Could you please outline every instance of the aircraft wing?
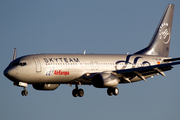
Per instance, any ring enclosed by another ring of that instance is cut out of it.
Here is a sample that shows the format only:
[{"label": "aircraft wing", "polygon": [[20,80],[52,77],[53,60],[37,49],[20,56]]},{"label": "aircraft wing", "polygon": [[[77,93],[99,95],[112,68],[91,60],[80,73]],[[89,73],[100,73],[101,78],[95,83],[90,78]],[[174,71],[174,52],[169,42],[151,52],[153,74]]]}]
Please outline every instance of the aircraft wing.
[{"label": "aircraft wing", "polygon": [[[143,80],[147,81],[146,80],[146,78],[150,77],[152,75],[153,77],[153,75],[158,73],[162,75],[162,76],[166,76],[165,75],[163,71],[167,71],[171,69],[173,65],[177,65],[180,64],[180,61],[176,61],[176,60],[180,60],[180,58],[174,58],[172,59],[165,59],[164,62],[168,62],[175,61],[177,62],[167,63],[162,63],[158,65],[147,66],[143,67],[134,68],[118,70],[114,71],[104,71],[104,73],[111,73],[115,75],[122,80],[123,83],[126,83],[131,82],[131,79],[136,76],[137,76]],[[92,79],[94,75],[102,73],[102,72],[98,73],[87,73],[90,75],[85,74],[78,78],[70,82],[69,84],[73,84],[78,83],[84,84],[88,85],[87,84],[91,85],[92,83]]]},{"label": "aircraft wing", "polygon": [[[176,65],[180,64],[180,61],[176,61],[178,62],[166,63],[164,63],[157,65],[148,66],[135,68],[126,69],[114,71],[112,72],[116,73],[119,78],[125,78],[123,79],[127,82],[132,82],[129,80],[133,77],[131,76],[137,76],[142,79],[145,80],[146,80],[146,76],[148,76],[152,74],[158,73],[164,76],[165,76],[164,72],[162,71],[166,71],[171,69],[172,67],[172,65]],[[179,60],[179,58],[176,58],[172,59],[167,59],[163,61],[165,62],[169,61],[168,62],[172,61]]]}]

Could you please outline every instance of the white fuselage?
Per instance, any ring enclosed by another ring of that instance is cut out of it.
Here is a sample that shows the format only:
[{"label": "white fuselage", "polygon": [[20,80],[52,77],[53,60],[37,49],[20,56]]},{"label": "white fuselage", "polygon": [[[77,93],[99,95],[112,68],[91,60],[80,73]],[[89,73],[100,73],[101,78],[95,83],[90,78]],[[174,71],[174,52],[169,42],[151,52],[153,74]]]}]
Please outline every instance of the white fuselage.
[{"label": "white fuselage", "polygon": [[[84,75],[93,73],[97,73],[120,70],[123,69],[128,69],[146,66],[155,65],[159,64],[165,58],[163,57],[154,56],[142,55],[118,55],[96,54],[40,54],[38,55],[30,55],[21,57],[15,60],[10,64],[6,70],[8,70],[11,77],[9,79],[15,82],[23,82],[31,84],[36,83],[57,83],[62,84],[62,83],[66,84],[71,83],[77,79],[79,79]],[[85,82],[82,78],[82,84],[91,84],[91,81],[85,80]],[[131,81],[134,82],[142,79],[139,79],[139,78]],[[146,76],[146,78],[151,76],[153,75],[148,75],[150,76]],[[24,63],[27,65],[22,65]]]}]

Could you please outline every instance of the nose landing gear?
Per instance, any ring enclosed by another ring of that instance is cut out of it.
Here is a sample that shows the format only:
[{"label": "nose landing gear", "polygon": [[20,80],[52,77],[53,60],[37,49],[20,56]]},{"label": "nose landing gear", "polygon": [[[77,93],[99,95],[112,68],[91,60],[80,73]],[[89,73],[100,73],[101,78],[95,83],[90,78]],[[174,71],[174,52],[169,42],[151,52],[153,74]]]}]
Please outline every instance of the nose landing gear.
[{"label": "nose landing gear", "polygon": [[23,89],[21,93],[22,95],[23,96],[27,96],[28,94],[28,92],[24,86],[24,91]]},{"label": "nose landing gear", "polygon": [[23,87],[24,88],[21,93],[22,96],[27,96],[28,94],[28,90],[27,92],[26,87],[29,85],[27,83],[19,82],[16,83],[15,81],[14,85],[16,86]]}]

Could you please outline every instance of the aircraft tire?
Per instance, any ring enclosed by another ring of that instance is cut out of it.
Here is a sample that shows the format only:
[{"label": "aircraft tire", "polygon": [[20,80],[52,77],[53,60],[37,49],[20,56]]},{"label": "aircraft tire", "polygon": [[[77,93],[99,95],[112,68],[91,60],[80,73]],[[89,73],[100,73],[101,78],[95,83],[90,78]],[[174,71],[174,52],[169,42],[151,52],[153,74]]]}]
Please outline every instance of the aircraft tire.
[{"label": "aircraft tire", "polygon": [[119,93],[119,89],[116,87],[114,87],[113,89],[113,93],[116,97]]},{"label": "aircraft tire", "polygon": [[26,90],[24,90],[21,92],[22,96],[27,96],[28,95],[28,91]]},{"label": "aircraft tire", "polygon": [[112,88],[108,88],[107,90],[107,94],[110,96],[114,95],[113,94]]},{"label": "aircraft tire", "polygon": [[79,89],[78,91],[78,95],[79,97],[83,97],[84,93],[84,90],[83,89]]},{"label": "aircraft tire", "polygon": [[78,95],[78,89],[73,89],[72,93],[73,97],[77,97]]},{"label": "aircraft tire", "polygon": [[24,96],[24,89],[21,93],[22,96]]}]

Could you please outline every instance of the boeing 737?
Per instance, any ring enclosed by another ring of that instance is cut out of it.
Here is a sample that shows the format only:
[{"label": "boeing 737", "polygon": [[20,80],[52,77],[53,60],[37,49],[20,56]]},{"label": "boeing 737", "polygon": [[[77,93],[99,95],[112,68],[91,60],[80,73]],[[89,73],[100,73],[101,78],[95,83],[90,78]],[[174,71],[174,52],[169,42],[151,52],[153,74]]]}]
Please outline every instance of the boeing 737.
[{"label": "boeing 737", "polygon": [[4,71],[4,75],[13,82],[15,86],[24,87],[21,93],[24,97],[28,95],[26,88],[28,84],[32,84],[33,88],[37,90],[55,90],[61,84],[75,85],[75,89],[72,90],[72,95],[75,97],[82,97],[84,94],[84,90],[77,87],[80,85],[92,85],[97,88],[107,88],[107,94],[110,96],[119,94],[119,90],[117,87],[118,84],[125,83],[130,83],[139,81],[144,80],[145,82],[147,78],[152,77],[159,74],[165,76],[164,71],[168,71],[172,69],[172,66],[180,64],[180,58],[169,58],[169,52],[171,36],[172,25],[174,9],[174,4],[169,4],[166,9],[161,19],[153,36],[149,45],[143,49],[132,54],[68,54],[38,54],[28,55],[16,58],[16,47],[14,50],[12,61]]}]

